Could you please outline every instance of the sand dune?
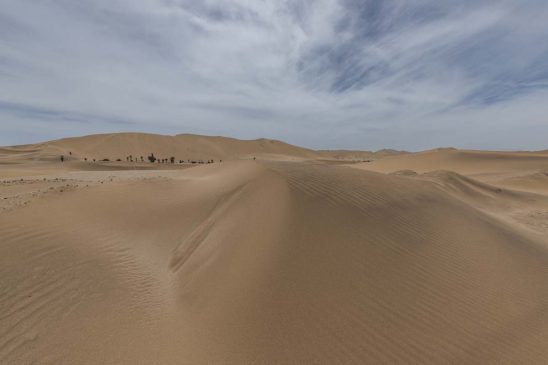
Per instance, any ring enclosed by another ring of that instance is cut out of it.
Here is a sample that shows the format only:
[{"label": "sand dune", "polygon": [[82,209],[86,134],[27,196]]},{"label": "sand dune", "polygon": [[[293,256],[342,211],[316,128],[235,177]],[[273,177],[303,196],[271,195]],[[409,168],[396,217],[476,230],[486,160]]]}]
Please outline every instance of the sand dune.
[{"label": "sand dune", "polygon": [[327,159],[349,161],[354,161],[359,162],[364,160],[368,162],[382,158],[390,156],[395,156],[403,154],[407,154],[409,152],[390,149],[384,149],[373,152],[374,151],[364,151],[342,150],[322,150],[318,151],[319,155]]},{"label": "sand dune", "polygon": [[[267,159],[224,162],[181,169],[159,170],[91,171],[46,164],[33,176],[3,178],[0,203],[0,363],[19,364],[150,364],[273,363],[278,364],[333,363],[484,364],[546,363],[548,332],[548,196],[493,185],[456,172],[421,170],[410,162],[408,168],[421,173],[386,174],[313,161],[293,162]],[[366,165],[387,170],[390,164],[402,171],[403,164],[380,161]],[[476,171],[477,166],[466,167],[462,161],[461,172]],[[413,154],[394,158],[414,162]]]},{"label": "sand dune", "polygon": [[548,169],[543,170],[541,169],[531,171],[526,171],[522,173],[517,173],[507,177],[502,178],[497,182],[499,185],[506,186],[510,188],[519,189],[535,192],[537,193],[548,194]]},{"label": "sand dune", "polygon": [[[344,363],[368,359],[372,361],[441,362],[448,358],[456,361],[484,363],[498,353],[497,360],[542,360],[546,327],[542,308],[546,299],[546,256],[538,241],[504,228],[503,224],[431,187],[365,173],[327,170],[323,167],[275,164],[265,167],[241,163],[217,168],[199,168],[174,178],[97,187],[12,212],[3,222],[4,241],[2,257],[10,257],[9,263],[2,263],[4,281],[13,285],[9,303],[4,302],[8,332],[3,343],[4,359],[34,359],[49,355],[53,363],[66,359],[102,362],[145,359],[176,363],[181,359],[203,362],[288,362],[319,361]],[[55,353],[61,343],[69,343],[67,353]],[[419,203],[422,193],[433,200],[427,204]],[[73,331],[86,332],[82,339],[74,338]],[[85,205],[87,211],[78,213],[77,207]],[[515,324],[524,321],[522,330],[517,330]],[[16,224],[24,221],[25,230]],[[464,235],[459,226],[467,227]]]},{"label": "sand dune", "polygon": [[250,159],[254,158],[273,160],[299,160],[322,159],[338,161],[355,161],[372,160],[401,154],[406,152],[386,149],[374,152],[368,151],[336,150],[328,150],[316,151],[288,144],[280,141],[267,139],[245,140],[215,136],[205,136],[186,134],[170,136],[142,133],[110,133],[68,138],[29,145],[25,145],[0,148],[0,163],[38,161],[57,161],[62,154],[69,161],[88,159],[102,160],[106,158],[112,161],[119,159],[126,162],[126,157],[131,155],[138,160],[142,156],[146,162],[146,157],[152,153],[159,158],[175,157],[176,161],[201,160],[206,161],[210,159],[220,160]]},{"label": "sand dune", "polygon": [[124,161],[130,154],[136,158],[143,156],[145,160],[148,155],[153,153],[160,158],[168,158],[173,156],[178,160],[196,160],[223,159],[227,160],[258,157],[279,158],[315,158],[317,154],[311,150],[287,144],[280,141],[264,139],[246,141],[223,137],[215,137],[184,134],[169,136],[141,133],[116,133],[112,134],[100,134],[81,137],[68,138],[31,145],[16,146],[0,150],[0,155],[8,153],[12,159],[14,154],[18,154],[21,159],[54,161],[58,160],[60,155],[65,155],[68,160],[75,159],[80,160],[84,158],[100,160],[107,158],[111,160],[121,159]]},{"label": "sand dune", "polygon": [[451,148],[445,148],[410,154],[401,154],[384,158],[361,166],[371,171],[386,172],[392,172],[404,169],[409,169],[421,173],[436,170],[449,170],[464,174],[486,174],[492,172],[511,172],[542,168],[548,167],[548,153],[544,152],[504,152],[459,150]]},{"label": "sand dune", "polygon": [[404,170],[416,173],[424,173],[439,170],[453,171],[489,183],[521,190],[536,192],[547,192],[546,186],[543,182],[543,174],[548,168],[548,155],[547,151],[531,152],[506,152],[459,150],[452,148],[446,148],[416,153],[391,156],[365,163],[352,165],[356,168],[385,173],[400,173]]}]

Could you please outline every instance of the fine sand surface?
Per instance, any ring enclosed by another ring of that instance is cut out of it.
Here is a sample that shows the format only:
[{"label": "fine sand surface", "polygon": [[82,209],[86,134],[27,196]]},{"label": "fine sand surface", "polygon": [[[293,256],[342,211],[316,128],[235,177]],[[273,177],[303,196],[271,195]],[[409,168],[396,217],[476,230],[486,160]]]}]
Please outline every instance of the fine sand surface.
[{"label": "fine sand surface", "polygon": [[[323,161],[326,156],[292,146],[271,150],[247,150],[235,141],[230,153],[224,143],[212,164],[85,163],[77,160],[83,152],[100,154],[77,144],[58,148],[73,152],[73,161],[57,163],[52,147],[11,147],[0,150],[0,364],[395,364],[546,364],[548,359],[548,192],[543,167],[548,153],[504,153],[443,150],[386,157],[376,161],[344,166]],[[206,149],[191,158],[207,159],[212,152]],[[118,154],[130,154],[130,147],[119,146]],[[147,152],[159,151],[161,147],[149,145]]]},{"label": "fine sand surface", "polygon": [[120,159],[125,162],[127,157],[131,155],[138,161],[142,156],[147,162],[147,156],[152,153],[159,158],[166,158],[175,157],[177,161],[220,159],[230,160],[235,159],[249,159],[254,157],[292,159],[315,158],[318,152],[287,144],[280,141],[264,139],[254,140],[239,140],[231,138],[182,134],[173,136],[139,133],[116,133],[114,134],[100,134],[81,137],[68,138],[29,145],[0,148],[0,163],[3,156],[13,159],[48,161],[57,161],[60,155],[64,155],[68,161],[75,160],[82,161],[85,157],[89,160],[95,159],[99,161],[107,158],[113,161]]},{"label": "fine sand surface", "polygon": [[389,156],[366,163],[358,164],[353,167],[379,172],[396,174],[405,173],[424,173],[439,170],[449,170],[489,183],[533,192],[548,193],[548,151],[532,152],[508,152],[459,150],[451,148],[445,148],[417,153]]},{"label": "fine sand surface", "polygon": [[334,150],[316,151],[288,144],[280,141],[267,139],[245,140],[215,136],[206,136],[183,134],[173,136],[139,133],[115,133],[113,134],[101,134],[79,137],[67,138],[28,145],[5,147],[0,147],[0,164],[13,163],[20,161],[58,161],[61,155],[65,156],[66,161],[80,161],[84,159],[100,161],[107,158],[113,161],[120,159],[125,163],[128,156],[132,156],[135,162],[140,161],[142,157],[147,163],[147,156],[152,153],[160,159],[174,157],[176,161],[195,161],[249,159],[288,160],[296,161],[312,159],[320,159],[334,161],[347,161],[354,162],[369,161],[388,156],[398,155],[406,152],[386,149],[374,152],[368,151]]}]

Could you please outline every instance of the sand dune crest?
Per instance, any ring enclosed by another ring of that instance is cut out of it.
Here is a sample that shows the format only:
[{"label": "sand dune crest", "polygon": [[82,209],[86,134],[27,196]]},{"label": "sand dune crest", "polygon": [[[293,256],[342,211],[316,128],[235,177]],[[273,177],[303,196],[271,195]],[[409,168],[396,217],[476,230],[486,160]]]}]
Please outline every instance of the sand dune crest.
[{"label": "sand dune crest", "polygon": [[[546,312],[548,301],[548,196],[497,184],[471,167],[458,172],[430,169],[430,164],[411,174],[402,162],[420,158],[408,154],[362,165],[342,166],[322,161],[245,160],[160,170],[74,170],[56,165],[40,165],[34,171],[49,171],[46,175],[11,178],[3,185],[10,202],[18,196],[28,204],[12,204],[0,213],[0,363],[86,364],[103,363],[182,363],[432,363],[543,363],[547,357],[548,319]],[[386,174],[363,169],[397,167],[400,173]],[[489,175],[499,181],[509,172],[493,167]],[[512,165],[510,173],[529,171]],[[25,164],[13,168],[13,173],[25,168]],[[459,152],[442,150],[442,154]]]}]

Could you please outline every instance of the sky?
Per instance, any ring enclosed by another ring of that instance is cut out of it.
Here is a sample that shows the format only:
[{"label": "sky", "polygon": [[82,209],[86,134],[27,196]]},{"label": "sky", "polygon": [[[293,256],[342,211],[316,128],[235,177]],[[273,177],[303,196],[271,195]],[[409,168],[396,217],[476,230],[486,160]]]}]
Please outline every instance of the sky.
[{"label": "sky", "polygon": [[248,0],[0,0],[0,145],[13,145],[87,134],[133,131],[167,134],[190,133],[228,136],[245,139],[272,138],[316,149],[371,149],[394,148],[414,151],[446,146],[483,149],[548,150],[548,0],[280,0],[274,1]]}]

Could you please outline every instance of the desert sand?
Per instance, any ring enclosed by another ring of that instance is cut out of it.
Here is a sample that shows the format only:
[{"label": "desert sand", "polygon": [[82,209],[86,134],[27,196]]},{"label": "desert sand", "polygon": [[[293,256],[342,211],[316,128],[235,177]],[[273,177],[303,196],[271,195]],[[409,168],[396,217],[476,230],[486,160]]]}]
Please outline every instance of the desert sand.
[{"label": "desert sand", "polygon": [[[389,152],[315,151],[269,140],[243,141],[219,137],[182,135],[172,137],[130,133],[82,137],[0,149],[0,363],[10,364],[544,364],[548,362],[548,152],[497,152],[444,149],[408,154]],[[164,164],[126,161],[126,156],[146,156],[150,153],[186,163]],[[188,160],[214,162],[191,164]]]}]

